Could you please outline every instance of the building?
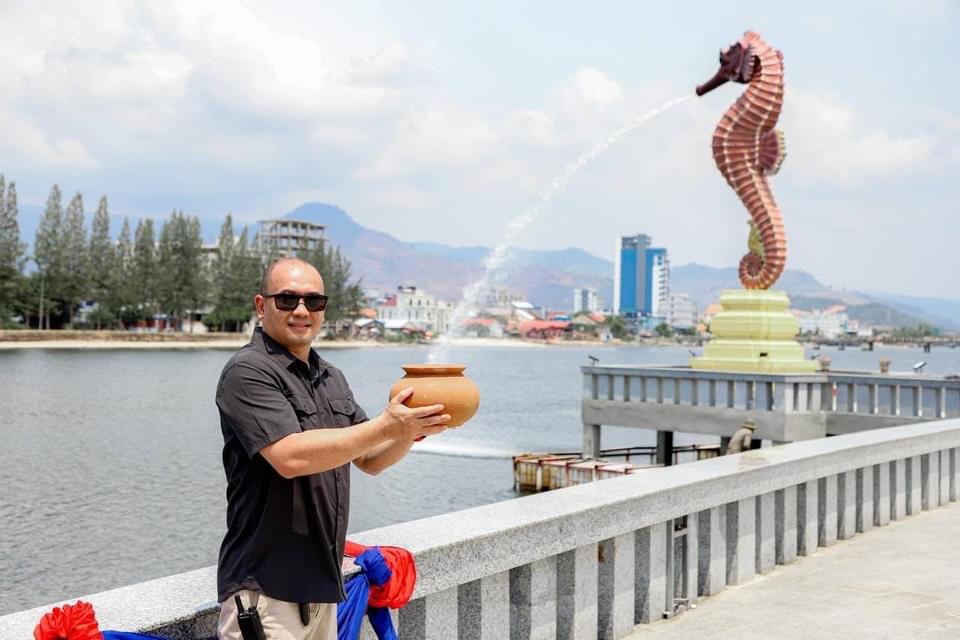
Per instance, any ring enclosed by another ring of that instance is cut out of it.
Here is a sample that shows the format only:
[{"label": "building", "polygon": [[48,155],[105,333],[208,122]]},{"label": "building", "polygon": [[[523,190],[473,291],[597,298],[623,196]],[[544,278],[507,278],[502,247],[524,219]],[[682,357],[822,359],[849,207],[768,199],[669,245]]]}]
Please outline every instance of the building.
[{"label": "building", "polygon": [[603,304],[601,299],[598,295],[596,289],[590,288],[574,288],[574,302],[572,311],[574,315],[581,312],[593,313],[601,311]]},{"label": "building", "polygon": [[444,333],[448,331],[451,316],[454,309],[453,303],[441,301],[415,286],[402,285],[397,288],[397,293],[385,296],[375,303],[377,318],[389,329],[399,321],[403,323],[409,323],[426,331],[437,333]]},{"label": "building", "polygon": [[697,305],[695,301],[691,300],[688,294],[678,293],[672,293],[668,295],[666,311],[667,324],[678,329],[690,329],[696,327],[698,323]]},{"label": "building", "polygon": [[666,318],[666,310],[669,293],[669,262],[666,248],[651,248],[651,238],[645,234],[620,237],[615,255],[614,294],[614,313],[634,317]]},{"label": "building", "polygon": [[288,218],[279,218],[260,221],[259,240],[259,247],[261,251],[265,251],[271,247],[282,256],[293,256],[299,252],[316,250],[321,247],[324,241],[325,226],[307,221]]}]

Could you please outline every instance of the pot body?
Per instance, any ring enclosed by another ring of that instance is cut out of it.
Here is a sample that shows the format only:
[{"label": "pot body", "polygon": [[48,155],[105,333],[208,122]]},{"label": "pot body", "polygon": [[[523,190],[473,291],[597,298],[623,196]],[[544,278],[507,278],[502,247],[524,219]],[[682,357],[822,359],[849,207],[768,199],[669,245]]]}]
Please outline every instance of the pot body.
[{"label": "pot body", "polygon": [[479,391],[476,385],[463,374],[466,365],[450,364],[412,364],[403,366],[406,375],[393,385],[389,393],[390,399],[407,387],[414,387],[414,394],[404,403],[410,407],[419,407],[434,404],[444,404],[444,412],[451,415],[450,426],[461,426],[475,414],[479,406]]}]

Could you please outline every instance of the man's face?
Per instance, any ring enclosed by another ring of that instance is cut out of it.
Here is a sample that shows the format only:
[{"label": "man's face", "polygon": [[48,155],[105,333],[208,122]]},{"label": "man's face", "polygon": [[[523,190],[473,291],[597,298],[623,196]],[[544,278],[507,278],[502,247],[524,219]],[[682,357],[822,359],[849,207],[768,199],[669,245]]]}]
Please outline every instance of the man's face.
[{"label": "man's face", "polygon": [[[322,324],[325,311],[309,312],[301,300],[293,311],[285,311],[277,309],[274,298],[266,298],[258,294],[255,299],[256,310],[264,331],[273,339],[298,356],[305,357]],[[313,267],[297,262],[285,262],[276,266],[271,275],[268,294],[289,293],[305,296],[311,294],[324,294],[324,286],[321,276]]]}]

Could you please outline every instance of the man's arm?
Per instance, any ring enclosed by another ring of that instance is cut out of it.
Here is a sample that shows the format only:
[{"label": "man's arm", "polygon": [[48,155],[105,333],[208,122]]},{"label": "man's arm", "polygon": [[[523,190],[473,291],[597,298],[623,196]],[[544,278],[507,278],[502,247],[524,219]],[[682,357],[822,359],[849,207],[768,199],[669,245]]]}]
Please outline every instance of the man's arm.
[{"label": "man's arm", "polygon": [[340,429],[314,429],[291,434],[262,448],[259,453],[285,478],[293,478],[323,472],[356,460],[360,468],[369,473],[377,473],[404,456],[417,436],[435,434],[444,431],[451,416],[440,413],[444,406],[439,404],[416,408],[408,408],[402,404],[413,392],[411,387],[396,395],[382,414],[366,422]]}]

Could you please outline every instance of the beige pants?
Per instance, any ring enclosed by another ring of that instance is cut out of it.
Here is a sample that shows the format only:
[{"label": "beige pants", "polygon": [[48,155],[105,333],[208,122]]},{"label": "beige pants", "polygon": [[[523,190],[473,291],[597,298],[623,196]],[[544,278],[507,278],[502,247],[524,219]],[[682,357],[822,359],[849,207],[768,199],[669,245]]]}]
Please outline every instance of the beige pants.
[{"label": "beige pants", "polygon": [[[274,599],[248,590],[241,590],[240,594],[244,607],[250,607],[256,597],[256,605],[267,640],[336,640],[337,634],[336,605],[332,603],[316,604],[309,604],[310,618],[308,625],[302,623],[298,604]],[[218,628],[218,639],[223,640],[242,640],[234,597],[233,594],[221,603]]]}]

